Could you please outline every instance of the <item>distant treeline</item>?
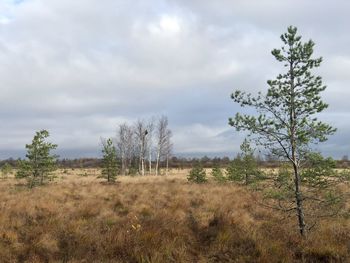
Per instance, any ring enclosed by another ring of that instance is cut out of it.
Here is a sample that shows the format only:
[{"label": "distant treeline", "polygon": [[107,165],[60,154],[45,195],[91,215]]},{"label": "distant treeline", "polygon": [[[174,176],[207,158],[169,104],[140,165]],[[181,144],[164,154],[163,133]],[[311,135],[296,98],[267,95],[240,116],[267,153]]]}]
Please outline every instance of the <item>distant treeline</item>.
[{"label": "distant treeline", "polygon": [[[190,168],[194,165],[200,162],[204,168],[211,168],[217,166],[224,168],[228,166],[233,159],[228,157],[216,157],[212,158],[205,156],[201,158],[194,158],[178,157],[174,156],[169,159],[169,168],[176,169],[183,169]],[[102,165],[102,160],[98,158],[79,158],[75,159],[61,159],[57,162],[59,167],[65,169],[92,168],[100,168]],[[270,156],[263,158],[259,156],[256,159],[260,167],[273,168],[277,167],[282,163],[279,161],[274,159]],[[343,158],[340,160],[336,160],[337,168],[350,168],[350,162],[347,158]],[[13,167],[17,167],[18,160],[12,158],[3,160],[0,161],[0,167],[7,163]],[[162,164],[163,168],[165,164]]]}]

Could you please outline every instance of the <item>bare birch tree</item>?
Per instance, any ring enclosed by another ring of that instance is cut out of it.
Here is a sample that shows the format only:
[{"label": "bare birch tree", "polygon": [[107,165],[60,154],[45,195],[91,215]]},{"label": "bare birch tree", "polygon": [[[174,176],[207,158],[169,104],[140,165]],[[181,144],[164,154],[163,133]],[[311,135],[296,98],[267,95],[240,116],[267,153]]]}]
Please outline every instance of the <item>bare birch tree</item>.
[{"label": "bare birch tree", "polygon": [[148,159],[149,173],[151,176],[152,172],[152,163],[154,150],[153,147],[153,142],[155,123],[154,125],[155,120],[153,116],[149,121],[147,127],[148,134],[146,140],[147,149]]},{"label": "bare birch tree", "polygon": [[156,167],[156,175],[160,174],[159,173],[160,162],[162,157],[166,156],[167,152],[167,146],[170,146],[171,131],[168,127],[168,118],[165,116],[161,116],[159,120],[158,121],[156,133],[157,139],[157,146]]},{"label": "bare birch tree", "polygon": [[165,175],[168,175],[169,171],[169,160],[171,156],[173,148],[173,145],[171,141],[172,132],[169,129],[169,133],[168,131],[166,142],[165,149],[166,168],[166,172]]},{"label": "bare birch tree", "polygon": [[143,120],[138,120],[135,125],[135,132],[137,143],[138,152],[139,156],[139,172],[142,174],[140,175],[145,175],[145,159],[147,147],[146,142],[146,138],[148,134],[147,126]]},{"label": "bare birch tree", "polygon": [[130,126],[126,123],[124,123],[120,125],[119,126],[117,134],[117,145],[122,166],[121,168],[121,172],[124,176],[125,175],[127,174],[130,168],[134,155],[134,132],[131,126]]}]

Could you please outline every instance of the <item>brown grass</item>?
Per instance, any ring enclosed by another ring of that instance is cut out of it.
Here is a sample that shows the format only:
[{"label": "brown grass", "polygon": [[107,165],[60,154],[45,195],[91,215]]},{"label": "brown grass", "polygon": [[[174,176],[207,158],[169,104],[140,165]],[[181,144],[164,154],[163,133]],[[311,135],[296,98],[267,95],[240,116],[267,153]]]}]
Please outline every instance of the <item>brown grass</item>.
[{"label": "brown grass", "polygon": [[[116,184],[106,184],[96,177],[98,171],[76,171],[68,170],[67,174],[60,173],[56,181],[48,185],[29,190],[13,179],[0,180],[1,197],[0,204],[0,262],[189,262],[350,262],[350,226],[349,219],[343,218],[326,219],[304,240],[299,237],[294,217],[280,221],[285,215],[257,205],[259,194],[231,184],[219,185],[212,182],[204,185],[194,185],[186,182],[186,171],[178,172],[174,175],[166,177],[119,177]],[[86,173],[91,176],[78,176]]]}]

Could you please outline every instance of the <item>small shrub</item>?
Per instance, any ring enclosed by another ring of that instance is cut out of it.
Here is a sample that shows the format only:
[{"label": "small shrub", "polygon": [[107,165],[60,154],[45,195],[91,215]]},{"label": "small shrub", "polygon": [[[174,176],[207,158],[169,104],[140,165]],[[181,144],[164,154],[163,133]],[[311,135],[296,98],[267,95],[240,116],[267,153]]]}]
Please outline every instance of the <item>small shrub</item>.
[{"label": "small shrub", "polygon": [[7,163],[5,163],[1,168],[1,173],[3,178],[7,178],[8,176],[8,175],[12,174],[13,169],[11,165]]},{"label": "small shrub", "polygon": [[207,182],[206,173],[202,166],[198,164],[199,165],[194,166],[191,170],[187,178],[189,182],[199,183],[203,183]]},{"label": "small shrub", "polygon": [[246,138],[240,147],[242,152],[231,162],[226,171],[228,180],[242,182],[246,185],[248,185],[257,181],[265,178],[263,172],[258,168],[258,164],[254,156],[254,149],[252,149],[247,139]]},{"label": "small shrub", "polygon": [[325,188],[329,185],[330,179],[331,178],[337,175],[335,170],[336,166],[336,162],[331,158],[325,158],[319,153],[309,153],[306,159],[307,163],[307,168],[302,171],[301,177],[303,182],[312,187],[316,187]]},{"label": "small shrub", "polygon": [[227,181],[227,179],[224,175],[220,167],[216,165],[216,166],[213,167],[211,174],[215,181],[219,183],[223,183]]}]

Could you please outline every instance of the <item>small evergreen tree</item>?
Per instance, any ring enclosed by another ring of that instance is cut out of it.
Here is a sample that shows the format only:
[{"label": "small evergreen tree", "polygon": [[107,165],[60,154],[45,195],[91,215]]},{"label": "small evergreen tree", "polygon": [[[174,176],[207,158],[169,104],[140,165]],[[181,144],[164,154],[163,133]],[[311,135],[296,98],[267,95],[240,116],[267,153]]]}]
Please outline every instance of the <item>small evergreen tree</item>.
[{"label": "small evergreen tree", "polygon": [[247,185],[257,180],[261,176],[261,171],[259,170],[257,162],[254,156],[254,151],[251,147],[248,140],[246,138],[241,145],[240,148],[242,152],[238,157],[233,160],[227,169],[227,175],[229,180],[236,181],[243,181],[245,185]]},{"label": "small evergreen tree", "polygon": [[19,161],[19,168],[16,175],[17,178],[26,178],[28,181],[28,186],[31,188],[38,185],[42,185],[48,180],[52,179],[52,172],[57,169],[57,155],[51,155],[49,151],[57,149],[57,145],[45,141],[49,136],[49,132],[46,130],[42,130],[37,132],[33,139],[31,144],[26,145],[27,152],[26,156],[28,160],[23,160]]},{"label": "small evergreen tree", "polygon": [[106,141],[101,143],[103,147],[102,151],[103,155],[102,164],[102,172],[101,177],[104,178],[109,182],[114,182],[116,179],[118,172],[119,168],[117,158],[116,149],[111,138]]},{"label": "small evergreen tree", "polygon": [[309,187],[326,188],[333,184],[337,180],[335,180],[338,175],[335,169],[336,167],[336,162],[331,157],[325,158],[319,153],[312,152],[307,155],[306,160],[306,168],[303,169],[301,173],[301,180]]},{"label": "small evergreen tree", "polygon": [[226,169],[227,180],[232,181],[239,182],[243,180],[242,173],[243,175],[242,169],[243,165],[242,164],[241,156],[240,155],[236,155],[238,156],[231,161]]},{"label": "small evergreen tree", "polygon": [[188,181],[190,182],[199,183],[203,183],[207,182],[206,172],[200,164],[196,164],[190,171],[190,172],[187,177]]},{"label": "small evergreen tree", "polygon": [[1,173],[3,178],[7,178],[9,174],[10,175],[11,174],[13,170],[12,166],[8,163],[6,162],[1,168]]},{"label": "small evergreen tree", "polygon": [[223,183],[226,182],[227,178],[224,175],[221,168],[220,169],[219,165],[215,164],[211,172],[211,174],[215,181],[219,183]]}]

